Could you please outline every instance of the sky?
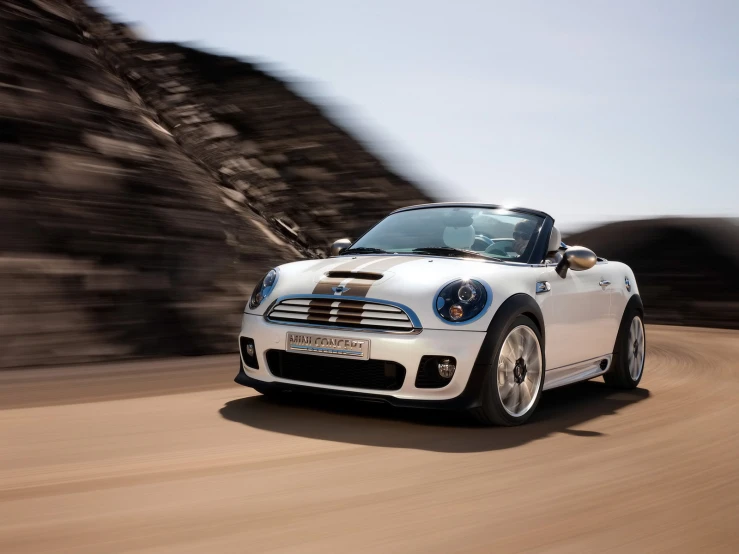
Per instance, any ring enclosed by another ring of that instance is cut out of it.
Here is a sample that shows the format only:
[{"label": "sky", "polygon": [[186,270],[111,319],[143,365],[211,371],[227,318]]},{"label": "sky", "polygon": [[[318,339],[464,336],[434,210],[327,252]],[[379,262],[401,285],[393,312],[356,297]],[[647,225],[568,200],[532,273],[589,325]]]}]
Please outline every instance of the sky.
[{"label": "sky", "polygon": [[421,184],[440,200],[476,201],[536,208],[550,213],[562,228],[579,228],[596,222],[666,215],[739,216],[739,1],[623,0],[606,1],[339,0],[101,0],[96,4],[115,19],[134,24],[147,39],[175,41],[265,64],[268,70],[295,83],[295,89],[331,109],[342,125],[388,161],[393,168]]}]

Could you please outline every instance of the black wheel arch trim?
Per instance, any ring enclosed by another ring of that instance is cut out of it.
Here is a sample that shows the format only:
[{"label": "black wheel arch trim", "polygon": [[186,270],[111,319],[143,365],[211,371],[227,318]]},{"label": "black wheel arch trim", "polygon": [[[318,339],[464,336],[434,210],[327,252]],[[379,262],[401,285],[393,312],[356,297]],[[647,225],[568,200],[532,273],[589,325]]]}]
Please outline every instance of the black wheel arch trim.
[{"label": "black wheel arch trim", "polygon": [[636,307],[640,313],[644,318],[644,310],[643,303],[639,294],[633,294],[629,299],[626,305],[624,311],[624,315],[629,308]]},{"label": "black wheel arch trim", "polygon": [[474,396],[474,403],[469,407],[477,407],[481,405],[482,389],[486,374],[493,362],[494,355],[502,345],[506,328],[510,321],[521,315],[527,315],[538,328],[541,339],[542,360],[543,370],[546,370],[545,346],[546,336],[543,313],[534,298],[524,293],[517,293],[506,299],[497,310],[488,327],[486,335],[477,357],[465,391]]},{"label": "black wheel arch trim", "polygon": [[614,340],[613,354],[617,353],[621,336],[626,324],[625,315],[633,310],[637,311],[641,316],[643,321],[645,313],[642,301],[639,294],[633,294],[629,299],[623,311],[617,334]]},{"label": "black wheel arch trim", "polygon": [[519,315],[528,315],[537,326],[541,337],[542,356],[544,352],[546,337],[543,314],[537,302],[530,296],[524,293],[518,293],[507,298],[497,310],[488,327],[485,339],[476,360],[475,365],[482,364],[490,364],[494,353],[497,351],[498,342],[502,341],[506,325],[510,320]]}]

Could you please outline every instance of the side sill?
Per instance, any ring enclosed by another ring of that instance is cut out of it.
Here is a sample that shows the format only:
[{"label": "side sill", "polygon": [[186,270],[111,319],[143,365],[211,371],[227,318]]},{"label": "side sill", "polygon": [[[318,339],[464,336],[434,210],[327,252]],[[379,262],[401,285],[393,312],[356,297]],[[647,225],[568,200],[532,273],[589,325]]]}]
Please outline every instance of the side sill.
[{"label": "side sill", "polygon": [[[545,380],[543,390],[549,390],[577,382],[594,378],[604,374],[610,369],[613,356],[612,354],[605,355],[558,368],[547,370],[545,374]],[[605,367],[600,366],[605,359]]]}]

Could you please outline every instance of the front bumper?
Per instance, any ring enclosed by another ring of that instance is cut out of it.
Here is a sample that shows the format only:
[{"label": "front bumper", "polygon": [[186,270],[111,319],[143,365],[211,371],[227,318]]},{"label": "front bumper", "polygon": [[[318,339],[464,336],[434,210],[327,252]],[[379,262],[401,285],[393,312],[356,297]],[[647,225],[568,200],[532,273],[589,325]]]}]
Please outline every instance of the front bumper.
[{"label": "front bumper", "polygon": [[[485,337],[485,332],[450,330],[424,330],[419,334],[397,334],[274,324],[260,316],[244,314],[240,336],[252,338],[254,342],[259,369],[253,369],[245,365],[242,358],[240,371],[235,381],[240,384],[264,390],[272,389],[316,392],[381,401],[397,406],[423,406],[433,408],[463,408],[476,406],[487,366],[475,364]],[[391,391],[361,389],[289,380],[275,376],[269,370],[266,354],[267,350],[285,350],[288,332],[324,335],[330,337],[367,339],[371,342],[370,355],[372,359],[392,361],[403,365],[406,369],[406,376],[400,389]],[[452,356],[458,361],[455,374],[448,385],[439,389],[416,388],[415,381],[422,356]]]}]

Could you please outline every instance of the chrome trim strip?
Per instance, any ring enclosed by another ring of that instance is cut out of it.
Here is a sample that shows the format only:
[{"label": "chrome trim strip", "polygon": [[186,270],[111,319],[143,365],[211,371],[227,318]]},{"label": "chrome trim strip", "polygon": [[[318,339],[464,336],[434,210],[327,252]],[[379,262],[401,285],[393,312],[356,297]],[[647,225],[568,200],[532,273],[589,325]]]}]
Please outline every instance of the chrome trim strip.
[{"label": "chrome trim strip", "polygon": [[[565,366],[546,370],[544,380],[543,390],[549,390],[577,382],[587,380],[601,375],[605,373],[611,368],[613,354],[608,354]],[[608,361],[605,369],[600,369],[600,364],[603,359]]]},{"label": "chrome trim strip", "polygon": [[265,317],[266,322],[270,324],[299,327],[306,327],[318,329],[335,330],[354,332],[362,332],[377,333],[394,334],[413,335],[420,334],[423,329],[421,328],[414,328],[406,330],[399,329],[397,330],[360,327],[350,327],[335,325],[328,325],[320,324],[304,321],[295,322],[277,321],[271,320]]},{"label": "chrome trim strip", "polygon": [[[319,294],[293,294],[279,297],[272,302],[265,311],[263,316],[266,321],[273,324],[341,330],[351,331],[385,333],[406,334],[419,334],[422,330],[420,320],[415,313],[408,307],[402,304],[392,301],[380,299],[364,297],[342,296]],[[275,307],[281,302],[285,300],[293,300],[296,299],[314,300],[319,299],[328,299],[336,302],[345,300],[366,303],[372,303],[392,306],[400,309],[407,315],[413,329],[403,329],[395,330],[377,329],[361,327],[351,327],[336,325],[327,325],[304,321],[293,322],[277,321],[270,319],[269,315]]]},{"label": "chrome trim strip", "polygon": [[[404,311],[394,306],[382,304],[373,304],[369,307],[366,302],[361,309],[357,308],[351,308],[347,307],[343,309],[350,309],[354,311],[362,311],[385,314],[401,315]],[[287,299],[281,301],[279,308],[287,307],[292,308],[303,308],[309,306],[313,299]],[[321,306],[322,309],[338,310],[341,303],[338,299],[330,303],[330,306]],[[341,296],[335,297],[336,298],[342,298]]]}]

